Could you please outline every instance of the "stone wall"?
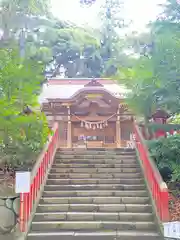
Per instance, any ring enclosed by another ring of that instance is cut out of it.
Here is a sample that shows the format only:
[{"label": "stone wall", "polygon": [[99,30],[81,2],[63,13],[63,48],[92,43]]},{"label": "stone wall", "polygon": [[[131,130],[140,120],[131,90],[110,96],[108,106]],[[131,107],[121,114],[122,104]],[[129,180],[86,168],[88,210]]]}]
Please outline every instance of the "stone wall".
[{"label": "stone wall", "polygon": [[0,196],[0,230],[0,234],[4,234],[7,233],[12,232],[15,228],[18,222],[19,218],[19,212],[20,200],[19,196],[15,195],[13,196],[4,197],[6,196]]}]

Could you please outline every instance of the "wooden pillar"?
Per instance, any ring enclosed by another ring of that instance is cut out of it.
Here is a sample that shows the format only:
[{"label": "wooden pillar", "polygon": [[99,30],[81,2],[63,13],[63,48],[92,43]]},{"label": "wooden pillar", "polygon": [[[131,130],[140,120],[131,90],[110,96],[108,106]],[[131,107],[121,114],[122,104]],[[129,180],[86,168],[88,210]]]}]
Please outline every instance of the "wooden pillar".
[{"label": "wooden pillar", "polygon": [[67,106],[68,110],[68,119],[67,134],[67,148],[72,148],[72,126],[71,117],[70,106]]},{"label": "wooden pillar", "polygon": [[120,114],[119,106],[117,112],[116,127],[116,140],[117,148],[120,148],[121,146],[121,132],[120,119],[119,112]]}]

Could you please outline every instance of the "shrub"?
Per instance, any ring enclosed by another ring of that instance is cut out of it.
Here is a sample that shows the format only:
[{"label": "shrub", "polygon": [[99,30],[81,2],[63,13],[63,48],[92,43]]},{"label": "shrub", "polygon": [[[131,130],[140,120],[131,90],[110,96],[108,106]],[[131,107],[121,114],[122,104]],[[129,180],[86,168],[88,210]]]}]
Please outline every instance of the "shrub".
[{"label": "shrub", "polygon": [[147,141],[147,144],[150,152],[150,156],[154,159],[157,166],[160,171],[160,173],[162,169],[166,167],[170,168],[172,170],[173,174],[172,173],[173,180],[180,180],[180,134],[176,134],[176,135],[169,136],[168,138],[161,138]]}]

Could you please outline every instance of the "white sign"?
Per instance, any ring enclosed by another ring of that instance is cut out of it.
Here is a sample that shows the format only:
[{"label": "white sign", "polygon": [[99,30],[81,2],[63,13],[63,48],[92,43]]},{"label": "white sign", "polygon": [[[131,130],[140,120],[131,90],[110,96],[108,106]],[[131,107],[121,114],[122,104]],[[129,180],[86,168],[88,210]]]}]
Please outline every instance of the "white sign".
[{"label": "white sign", "polygon": [[15,188],[15,192],[18,193],[28,193],[30,192],[31,178],[31,173],[29,172],[16,172],[16,177]]},{"label": "white sign", "polygon": [[180,239],[180,223],[179,221],[175,221],[173,222],[163,223],[164,227],[164,237],[166,237]]}]

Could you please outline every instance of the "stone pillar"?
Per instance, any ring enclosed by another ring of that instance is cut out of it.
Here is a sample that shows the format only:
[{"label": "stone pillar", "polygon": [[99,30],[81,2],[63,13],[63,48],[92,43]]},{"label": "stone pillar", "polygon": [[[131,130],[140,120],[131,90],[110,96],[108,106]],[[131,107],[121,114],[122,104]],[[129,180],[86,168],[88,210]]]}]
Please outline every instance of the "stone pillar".
[{"label": "stone pillar", "polygon": [[116,127],[116,140],[117,148],[120,148],[121,146],[121,132],[120,119],[119,112],[120,114],[119,108],[119,106],[117,112]]},{"label": "stone pillar", "polygon": [[70,106],[66,107],[68,108],[68,119],[67,134],[67,148],[72,148],[72,126],[71,119]]}]

